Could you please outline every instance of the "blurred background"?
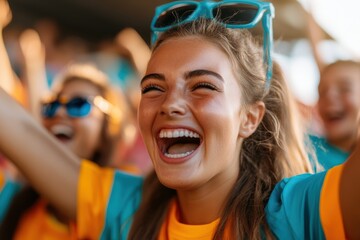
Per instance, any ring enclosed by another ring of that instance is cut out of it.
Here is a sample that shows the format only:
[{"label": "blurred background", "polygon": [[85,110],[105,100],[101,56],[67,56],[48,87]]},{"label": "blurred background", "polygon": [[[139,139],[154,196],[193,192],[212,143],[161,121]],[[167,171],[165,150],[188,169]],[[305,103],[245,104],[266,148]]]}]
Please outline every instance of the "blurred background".
[{"label": "blurred background", "polygon": [[[76,61],[91,61],[110,78],[113,87],[123,91],[133,114],[131,127],[128,132],[127,142],[134,143],[134,147],[119,147],[118,159],[129,159],[145,173],[151,166],[140,136],[136,128],[137,105],[140,97],[139,82],[145,70],[150,54],[150,24],[156,6],[169,2],[169,0],[51,0],[8,0],[11,10],[11,15],[4,4],[7,0],[0,0],[0,19],[6,51],[3,55],[8,55],[12,69],[20,80],[19,89],[25,88],[34,99],[29,98],[29,102],[39,103],[38,98],[44,95],[45,89],[51,86],[57,74],[70,63]],[[273,21],[274,39],[274,57],[282,67],[291,89],[298,103],[305,123],[310,132],[316,135],[324,135],[324,129],[317,110],[319,71],[325,65],[338,60],[360,60],[360,25],[360,0],[271,0],[275,8],[275,17]],[[2,81],[0,85],[16,96],[27,96],[22,91],[15,92],[14,84]],[[251,32],[261,38],[264,33],[260,22]],[[335,120],[345,119],[345,111],[335,114]],[[48,85],[40,89],[43,82]],[[6,60],[0,55],[0,62]],[[0,75],[6,71],[0,68]],[[36,30],[30,32],[26,29]]]},{"label": "blurred background", "polygon": [[[309,105],[316,104],[317,96],[318,72],[308,40],[308,22],[306,14],[309,10],[324,34],[319,49],[325,62],[331,62],[338,59],[354,58],[359,60],[360,52],[359,44],[360,40],[360,15],[356,12],[360,7],[360,0],[345,0],[341,1],[329,0],[272,0],[276,10],[276,16],[274,20],[274,36],[276,57],[284,69],[295,95],[302,104]],[[112,39],[124,28],[131,27],[137,31],[147,44],[150,39],[149,26],[155,7],[170,1],[162,0],[135,0],[131,1],[119,0],[45,0],[10,0],[9,3],[13,12],[13,20],[9,27],[13,32],[8,34],[8,38],[25,28],[31,27],[50,35],[57,35],[57,41],[71,38],[73,46],[79,53],[90,50],[100,44],[104,47],[107,41]],[[255,34],[262,34],[261,25],[254,30]]]}]

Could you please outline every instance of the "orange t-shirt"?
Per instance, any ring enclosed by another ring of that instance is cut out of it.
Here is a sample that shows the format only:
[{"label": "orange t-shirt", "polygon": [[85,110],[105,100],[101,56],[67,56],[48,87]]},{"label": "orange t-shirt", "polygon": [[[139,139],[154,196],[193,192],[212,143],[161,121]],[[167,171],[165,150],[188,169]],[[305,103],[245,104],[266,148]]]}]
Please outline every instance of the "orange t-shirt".
[{"label": "orange t-shirt", "polygon": [[[322,185],[320,201],[320,217],[322,226],[326,239],[345,239],[344,227],[341,212],[339,196],[339,190],[340,178],[342,171],[343,165],[340,165],[329,170]],[[179,207],[176,201],[173,201],[170,206],[167,216],[160,230],[158,240],[211,240],[219,222],[219,219],[216,220],[208,224],[200,225],[190,225],[179,223]],[[231,235],[224,233],[228,236]]]},{"label": "orange t-shirt", "polygon": [[321,193],[320,206],[320,216],[322,225],[326,239],[331,240],[346,239],[345,234],[344,225],[341,211],[340,200],[340,179],[343,168],[343,164],[333,168],[329,171],[325,178]]},{"label": "orange t-shirt", "polygon": [[165,221],[162,225],[159,235],[158,240],[212,240],[214,234],[220,220],[219,218],[208,224],[200,225],[189,225],[178,222],[179,216],[179,209],[177,201],[172,201]]},{"label": "orange t-shirt", "polygon": [[54,240],[77,239],[76,234],[76,229],[74,224],[70,224],[68,225],[61,223],[48,213],[46,209],[47,203],[43,200],[39,200],[29,211],[24,214],[20,221],[16,231],[14,239],[17,240],[47,240],[49,239]]}]

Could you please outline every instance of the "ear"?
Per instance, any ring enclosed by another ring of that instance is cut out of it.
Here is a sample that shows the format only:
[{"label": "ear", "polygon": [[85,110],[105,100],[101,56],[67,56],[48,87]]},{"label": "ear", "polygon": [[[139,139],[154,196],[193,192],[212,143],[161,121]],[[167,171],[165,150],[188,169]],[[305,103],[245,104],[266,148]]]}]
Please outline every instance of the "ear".
[{"label": "ear", "polygon": [[260,101],[257,102],[247,107],[245,112],[242,112],[242,116],[240,124],[239,133],[239,137],[243,138],[247,138],[248,137],[253,133],[254,133],[258,126],[262,120],[265,113],[265,106],[264,102]]}]

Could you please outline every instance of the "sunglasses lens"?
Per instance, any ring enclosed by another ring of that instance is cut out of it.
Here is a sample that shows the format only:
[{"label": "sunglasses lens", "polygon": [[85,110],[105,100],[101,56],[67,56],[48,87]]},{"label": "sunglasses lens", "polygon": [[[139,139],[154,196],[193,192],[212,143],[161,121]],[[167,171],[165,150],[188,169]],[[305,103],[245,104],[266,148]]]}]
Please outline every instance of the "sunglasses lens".
[{"label": "sunglasses lens", "polygon": [[50,118],[54,117],[57,110],[61,104],[57,101],[53,101],[53,102],[43,104],[42,107],[42,116],[46,118]]},{"label": "sunglasses lens", "polygon": [[257,6],[248,4],[232,3],[234,4],[223,4],[213,9],[213,16],[214,16],[220,21],[226,24],[239,25],[243,25],[248,24],[254,21],[258,13],[259,8]]},{"label": "sunglasses lens", "polygon": [[183,5],[185,4],[178,4],[180,5],[176,5],[171,8],[166,10],[160,14],[160,15],[157,19],[154,25],[155,28],[161,28],[176,25],[174,24],[180,23],[186,20],[193,14],[197,7],[197,5],[193,4],[189,4]]},{"label": "sunglasses lens", "polygon": [[87,99],[78,97],[76,98],[74,98],[67,103],[66,106],[67,112],[70,117],[84,117],[88,115],[90,113],[91,109],[91,104]]}]

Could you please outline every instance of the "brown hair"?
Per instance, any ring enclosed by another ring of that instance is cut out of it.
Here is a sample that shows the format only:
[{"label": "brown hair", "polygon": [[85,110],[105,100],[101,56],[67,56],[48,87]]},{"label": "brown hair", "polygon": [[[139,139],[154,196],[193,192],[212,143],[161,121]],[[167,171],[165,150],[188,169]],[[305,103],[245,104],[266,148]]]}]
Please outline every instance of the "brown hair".
[{"label": "brown hair", "polygon": [[[174,28],[162,34],[154,48],[155,49],[170,38],[178,38],[191,36],[200,38],[215,44],[227,54],[233,65],[233,69],[238,79],[243,93],[245,105],[261,101],[265,103],[266,111],[262,121],[256,131],[249,138],[244,139],[239,158],[240,173],[234,187],[230,193],[213,239],[225,239],[225,228],[231,231],[232,239],[260,239],[264,236],[272,239],[272,234],[267,224],[264,210],[270,195],[276,183],[285,177],[312,171],[304,145],[303,132],[299,122],[295,103],[289,91],[280,68],[275,62],[274,66],[270,89],[265,90],[265,67],[263,63],[262,47],[256,42],[247,30],[240,30],[228,29],[214,21],[203,19]],[[143,201],[136,215],[130,232],[129,239],[157,239],[158,234],[165,217],[169,201],[176,196],[176,191],[165,187],[159,181],[154,172],[145,181]]]}]

